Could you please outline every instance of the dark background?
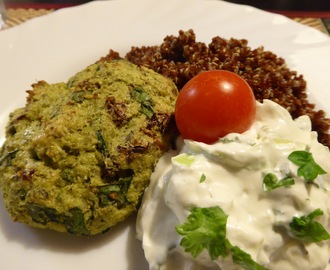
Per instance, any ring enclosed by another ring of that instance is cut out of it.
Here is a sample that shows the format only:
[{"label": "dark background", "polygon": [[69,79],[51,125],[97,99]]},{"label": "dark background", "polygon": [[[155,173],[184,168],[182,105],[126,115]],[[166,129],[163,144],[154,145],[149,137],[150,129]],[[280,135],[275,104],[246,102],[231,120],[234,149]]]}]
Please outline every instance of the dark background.
[{"label": "dark background", "polygon": [[[224,0],[228,2],[250,5],[261,9],[270,10],[300,11],[316,11],[321,12],[330,11],[330,0]],[[10,7],[31,5],[35,5],[39,4],[40,6],[44,5],[65,6],[75,5],[85,3],[90,1],[84,0],[4,0],[6,6]]]},{"label": "dark background", "polygon": [[224,0],[228,2],[244,4],[254,6],[261,9],[272,10],[276,10],[299,11],[330,11],[330,0]]}]

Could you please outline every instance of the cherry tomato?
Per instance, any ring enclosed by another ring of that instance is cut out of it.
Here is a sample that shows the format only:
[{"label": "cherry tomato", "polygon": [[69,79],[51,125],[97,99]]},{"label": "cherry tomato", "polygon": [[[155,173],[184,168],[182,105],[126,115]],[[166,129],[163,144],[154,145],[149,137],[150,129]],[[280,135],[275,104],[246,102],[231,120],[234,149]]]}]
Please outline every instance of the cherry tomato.
[{"label": "cherry tomato", "polygon": [[243,78],[232,72],[221,70],[204,71],[192,78],[181,90],[178,96],[175,107],[175,117],[178,128],[183,138],[211,144],[229,133],[241,133],[249,129],[254,121],[256,110],[256,101],[252,89]]}]

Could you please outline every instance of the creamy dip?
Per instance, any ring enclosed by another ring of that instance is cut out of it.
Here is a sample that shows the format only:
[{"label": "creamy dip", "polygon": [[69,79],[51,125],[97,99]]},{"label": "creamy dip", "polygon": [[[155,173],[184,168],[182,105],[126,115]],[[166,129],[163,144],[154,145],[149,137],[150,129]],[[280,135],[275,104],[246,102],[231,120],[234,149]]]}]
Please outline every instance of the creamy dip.
[{"label": "creamy dip", "polygon": [[[210,145],[189,140],[185,140],[179,152],[169,152],[160,160],[152,177],[150,185],[145,193],[139,213],[137,225],[138,236],[143,242],[143,248],[151,269],[243,269],[234,263],[231,256],[224,258],[220,256],[212,261],[206,249],[195,259],[180,246],[182,236],[177,233],[175,227],[186,222],[193,206],[204,208],[218,206],[228,215],[226,236],[231,243],[250,255],[255,262],[268,269],[276,270],[305,269],[326,269],[329,261],[329,240],[315,242],[306,242],[293,238],[290,232],[290,224],[294,217],[306,216],[318,208],[324,213],[314,219],[323,226],[326,231],[330,232],[329,214],[330,184],[330,175],[326,173],[317,176],[315,180],[309,182],[297,173],[299,167],[287,158],[293,152],[299,150],[311,153],[314,160],[325,172],[330,172],[330,158],[329,149],[317,142],[317,134],[311,131],[311,123],[307,115],[293,120],[287,111],[272,101],[266,100],[262,103],[257,103],[256,119],[252,127],[243,134],[232,133]],[[267,190],[263,181],[266,175],[270,173],[279,180],[289,176],[293,179],[294,184]]]}]

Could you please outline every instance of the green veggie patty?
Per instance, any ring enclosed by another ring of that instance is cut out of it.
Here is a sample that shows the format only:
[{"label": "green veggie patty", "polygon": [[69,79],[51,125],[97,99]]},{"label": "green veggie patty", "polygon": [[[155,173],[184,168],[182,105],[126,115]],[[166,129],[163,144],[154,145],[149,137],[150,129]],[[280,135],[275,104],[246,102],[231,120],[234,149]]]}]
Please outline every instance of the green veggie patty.
[{"label": "green veggie patty", "polygon": [[148,69],[134,65],[125,60],[117,60],[109,61],[104,59],[87,67],[64,83],[49,84],[43,80],[33,85],[28,92],[27,105],[12,112],[6,130],[6,140],[0,152],[0,186],[6,208],[13,220],[40,228],[45,228],[77,235],[92,235],[104,232],[136,211],[151,174],[158,159],[169,147],[175,133],[174,116],[174,105],[178,90],[172,81]]}]

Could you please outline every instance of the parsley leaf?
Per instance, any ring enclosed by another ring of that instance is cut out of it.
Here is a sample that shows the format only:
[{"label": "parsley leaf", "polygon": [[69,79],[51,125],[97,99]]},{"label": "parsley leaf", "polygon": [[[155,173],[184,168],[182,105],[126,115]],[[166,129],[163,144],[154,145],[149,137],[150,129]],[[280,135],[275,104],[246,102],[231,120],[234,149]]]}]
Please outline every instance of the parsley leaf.
[{"label": "parsley leaf", "polygon": [[307,182],[311,182],[316,179],[317,176],[322,174],[326,174],[326,170],[325,172],[315,161],[311,153],[307,151],[293,151],[288,157],[288,159],[296,165],[298,166],[298,170],[297,172],[298,176],[302,176]]},{"label": "parsley leaf", "polygon": [[323,215],[323,211],[322,210],[318,208],[306,216],[299,217],[301,218],[295,217],[293,218],[291,224],[290,222],[290,227],[293,238],[307,242],[317,242],[330,239],[330,235],[319,222],[315,221],[314,220],[315,217]]},{"label": "parsley leaf", "polygon": [[293,178],[289,176],[286,177],[280,180],[279,181],[276,175],[272,173],[269,173],[264,176],[263,181],[264,189],[267,190],[273,190],[280,187],[285,187],[287,188],[295,184],[295,182]]},{"label": "parsley leaf", "polygon": [[177,233],[184,236],[181,241],[180,244],[186,252],[190,253],[195,258],[205,249],[207,249],[212,260],[213,260],[220,256],[226,256],[228,253],[228,241],[226,238],[226,230],[227,216],[220,207],[211,207],[209,208],[193,208],[190,215],[189,215],[186,223],[176,226]]},{"label": "parsley leaf", "polygon": [[241,266],[243,269],[248,270],[267,270],[266,268],[260,265],[253,260],[250,255],[239,248],[240,247],[235,246],[231,248],[232,254],[233,262]]},{"label": "parsley leaf", "polygon": [[200,178],[199,182],[201,183],[205,181],[206,179],[206,177],[204,173],[203,173]]},{"label": "parsley leaf", "polygon": [[221,208],[217,206],[213,207],[205,208],[193,208],[188,218],[186,223],[176,226],[176,229],[179,234],[184,236],[179,244],[184,248],[184,251],[190,253],[195,258],[205,249],[207,249],[212,260],[216,260],[219,256],[226,257],[230,252],[232,255],[233,261],[245,270],[267,270],[267,269],[255,262],[250,255],[242,250],[238,247],[231,244],[227,238],[226,235],[227,216]]}]

